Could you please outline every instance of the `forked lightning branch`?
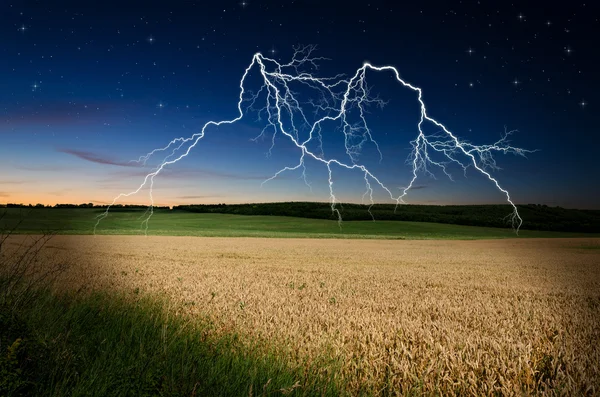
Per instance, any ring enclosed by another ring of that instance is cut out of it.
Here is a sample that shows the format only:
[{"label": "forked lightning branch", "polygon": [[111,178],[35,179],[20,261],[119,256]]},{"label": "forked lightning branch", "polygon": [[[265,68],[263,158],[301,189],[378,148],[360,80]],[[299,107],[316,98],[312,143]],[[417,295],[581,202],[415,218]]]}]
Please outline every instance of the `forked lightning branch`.
[{"label": "forked lightning branch", "polygon": [[[153,157],[165,156],[144,178],[135,190],[119,194],[98,218],[93,231],[109,213],[112,206],[122,199],[137,194],[144,188],[148,188],[149,206],[142,223],[146,233],[153,213],[153,187],[155,179],[167,167],[184,159],[213,127],[236,123],[253,110],[265,124],[260,136],[271,134],[272,144],[270,151],[274,148],[276,135],[280,134],[291,142],[298,150],[297,161],[281,169],[263,183],[267,182],[288,171],[301,170],[306,184],[305,160],[312,159],[326,167],[328,173],[329,195],[332,213],[342,222],[334,187],[333,176],[336,166],[355,171],[358,177],[364,179],[366,197],[374,205],[374,189],[380,189],[397,205],[402,204],[420,174],[432,175],[436,169],[452,178],[448,168],[452,165],[461,167],[464,174],[470,166],[490,181],[512,206],[512,213],[507,215],[507,220],[515,231],[519,230],[522,220],[509,193],[491,173],[498,169],[493,155],[499,152],[505,154],[509,153],[523,156],[530,151],[511,146],[508,140],[509,132],[505,132],[501,139],[491,144],[475,145],[460,139],[440,122],[429,116],[421,89],[403,80],[395,66],[376,66],[366,62],[350,77],[339,75],[331,77],[317,77],[318,63],[326,58],[313,56],[315,46],[297,47],[290,62],[282,63],[258,53],[254,54],[239,83],[240,92],[237,104],[237,117],[228,120],[210,121],[203,125],[200,131],[190,136],[173,139],[165,146],[154,150],[134,161],[144,164]],[[415,139],[409,142],[413,148],[407,161],[412,169],[409,184],[396,194],[359,160],[359,155],[365,145],[374,145],[381,157],[381,148],[373,136],[367,121],[367,106],[385,104],[380,99],[371,97],[367,83],[368,72],[390,73],[399,85],[414,92],[420,108],[420,118],[416,121]],[[323,135],[329,122],[339,123],[344,135],[345,156],[340,158],[327,157],[323,151]],[[262,84],[251,90],[247,86],[250,73],[258,73]],[[434,134],[425,134],[424,123],[431,123],[440,130]],[[292,89],[292,85],[301,87],[312,95],[309,99]]]}]

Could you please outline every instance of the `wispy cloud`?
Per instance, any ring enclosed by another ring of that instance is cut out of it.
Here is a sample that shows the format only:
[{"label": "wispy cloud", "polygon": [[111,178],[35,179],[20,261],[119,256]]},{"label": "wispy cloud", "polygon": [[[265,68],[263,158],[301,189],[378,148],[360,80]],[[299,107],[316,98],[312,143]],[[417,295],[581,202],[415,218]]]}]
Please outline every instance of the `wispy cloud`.
[{"label": "wispy cloud", "polygon": [[0,190],[0,197],[8,197],[11,195],[7,192],[1,192]]},{"label": "wispy cloud", "polygon": [[139,164],[134,162],[128,161],[117,160],[108,156],[91,152],[65,148],[58,148],[57,151],[63,153],[69,154],[90,162],[102,164],[113,165],[125,167],[139,167]]}]

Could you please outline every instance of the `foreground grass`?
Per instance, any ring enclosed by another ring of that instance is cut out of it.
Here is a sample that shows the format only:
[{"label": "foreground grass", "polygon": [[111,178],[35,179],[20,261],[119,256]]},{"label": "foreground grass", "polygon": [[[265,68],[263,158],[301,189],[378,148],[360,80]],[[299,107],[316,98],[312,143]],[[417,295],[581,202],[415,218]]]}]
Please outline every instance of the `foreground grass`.
[{"label": "foreground grass", "polygon": [[[195,213],[157,210],[153,215],[148,226],[147,235],[195,236],[218,237],[334,238],[387,239],[491,239],[516,237],[515,232],[508,227],[504,229],[421,222],[387,221],[346,221],[340,227],[336,221],[319,219],[310,219],[274,216],[248,216],[240,215]],[[0,227],[10,227],[21,220],[17,233],[37,233],[41,230],[52,230],[62,234],[92,234],[97,215],[103,212],[98,209],[6,209],[6,217]],[[145,233],[142,221],[146,215],[143,211],[114,211],[98,225],[97,234],[117,234],[128,235]],[[521,230],[518,237],[531,238],[576,237],[598,237],[598,234]]]},{"label": "foreground grass", "polygon": [[193,323],[173,314],[161,299],[146,297],[132,299],[123,295],[108,295],[107,293],[55,295],[47,291],[32,291],[35,296],[29,305],[15,308],[6,300],[0,306],[0,396],[36,395],[61,396],[148,396],[152,395],[173,396],[203,396],[210,395],[229,396],[252,395],[340,395],[333,382],[326,381],[317,365],[300,368],[291,368],[283,361],[263,348],[256,347],[251,351],[243,347],[235,333],[211,337],[210,322]]}]

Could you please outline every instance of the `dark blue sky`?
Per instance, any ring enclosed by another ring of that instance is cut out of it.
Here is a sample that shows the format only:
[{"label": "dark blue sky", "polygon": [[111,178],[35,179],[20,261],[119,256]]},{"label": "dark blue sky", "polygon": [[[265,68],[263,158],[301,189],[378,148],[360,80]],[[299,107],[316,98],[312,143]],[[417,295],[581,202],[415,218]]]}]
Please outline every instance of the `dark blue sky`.
[{"label": "dark blue sky", "polygon": [[[405,80],[423,89],[429,115],[446,125],[456,135],[477,145],[498,141],[505,128],[518,131],[511,136],[513,146],[538,150],[524,158],[500,154],[495,157],[501,169],[493,173],[517,203],[536,203],[584,208],[600,208],[597,151],[600,141],[596,126],[599,57],[594,38],[600,34],[599,9],[591,2],[561,2],[560,6],[534,6],[529,2],[495,5],[449,1],[391,5],[379,2],[296,1],[292,2],[236,1],[206,3],[186,1],[156,2],[7,1],[0,5],[0,139],[0,202],[110,202],[117,193],[137,188],[146,170],[127,163],[177,137],[193,135],[206,121],[235,118],[240,78],[256,52],[287,63],[296,44],[317,44],[318,55],[331,59],[320,63],[319,76],[354,73],[365,62],[396,67]],[[281,139],[268,158],[269,140],[250,142],[263,128],[250,116],[230,128],[211,129],[190,155],[156,178],[156,199],[159,204],[296,200],[328,200],[327,170],[315,163],[306,163],[312,193],[293,171],[261,187],[261,182],[286,165],[297,165],[298,151]],[[389,104],[369,114],[369,125],[385,156],[382,164],[367,147],[362,160],[395,189],[405,185],[411,177],[405,162],[410,142],[417,135],[418,110],[415,96],[392,80],[391,75],[370,73],[371,89]],[[466,180],[459,171],[450,183],[440,171],[434,179],[422,174],[405,201],[420,203],[503,203],[505,197],[476,172],[468,171]],[[361,175],[338,170],[335,177],[342,201],[360,201],[365,186]],[[337,143],[333,126],[324,139],[331,146]],[[385,195],[376,191],[376,200],[385,201]],[[144,203],[146,195],[130,201]]]}]

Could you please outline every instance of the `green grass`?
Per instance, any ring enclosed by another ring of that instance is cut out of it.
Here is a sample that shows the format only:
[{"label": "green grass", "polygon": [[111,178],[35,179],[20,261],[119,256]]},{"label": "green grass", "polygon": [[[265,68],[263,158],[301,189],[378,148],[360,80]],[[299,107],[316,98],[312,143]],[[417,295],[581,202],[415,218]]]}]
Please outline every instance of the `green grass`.
[{"label": "green grass", "polygon": [[[252,216],[221,214],[213,214],[158,210],[151,218],[148,227],[148,235],[236,237],[355,238],[403,239],[482,239],[513,238],[517,235],[509,228],[493,228],[421,222],[387,221],[343,221],[341,229],[336,221],[329,220],[270,216]],[[0,228],[9,228],[22,218],[22,222],[16,232],[21,233],[38,233],[42,230],[51,230],[63,234],[92,234],[96,216],[103,212],[99,209],[33,209],[29,210],[8,208],[4,219],[0,220]],[[117,234],[128,235],[143,234],[142,222],[144,211],[117,211],[109,212],[109,216],[101,221],[97,229],[97,234]],[[579,233],[521,230],[518,236],[527,238],[572,237],[600,237],[598,233]]]},{"label": "green grass", "polygon": [[196,323],[192,326],[189,321],[173,315],[167,316],[164,301],[155,297],[132,298],[119,295],[100,293],[76,296],[58,296],[45,291],[35,291],[30,304],[12,310],[8,301],[0,302],[0,396],[214,396],[283,395],[282,389],[292,389],[292,396],[325,395],[337,396],[341,393],[334,382],[323,377],[323,366],[328,366],[332,376],[336,363],[317,362],[306,366],[290,367],[285,360],[263,348],[255,349],[244,348],[235,334],[210,336],[210,322]]},{"label": "green grass", "polygon": [[295,359],[290,347],[273,345],[262,339],[250,340],[232,329],[221,329],[207,317],[200,316],[190,317],[180,312],[183,308],[159,294],[140,294],[138,289],[127,291],[87,291],[85,287],[77,291],[58,293],[51,290],[57,276],[69,269],[62,261],[47,261],[39,256],[40,249],[48,242],[49,236],[38,237],[18,248],[17,252],[7,253],[4,243],[11,237],[10,231],[0,229],[0,396],[269,396],[287,395],[300,396],[336,396],[344,394],[336,375],[340,363],[332,359],[328,348],[311,362]]}]

